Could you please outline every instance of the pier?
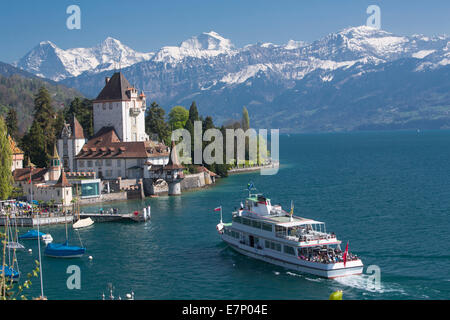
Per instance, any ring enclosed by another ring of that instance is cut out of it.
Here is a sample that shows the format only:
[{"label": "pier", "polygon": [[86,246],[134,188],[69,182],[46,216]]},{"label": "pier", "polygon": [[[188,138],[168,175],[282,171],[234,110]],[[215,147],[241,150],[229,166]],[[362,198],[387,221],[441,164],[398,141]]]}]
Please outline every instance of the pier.
[{"label": "pier", "polygon": [[145,221],[145,220],[141,213],[137,213],[139,214],[137,215],[134,213],[125,213],[121,214],[117,213],[116,214],[112,213],[80,213],[80,217],[81,219],[90,218],[95,222],[136,222]]},{"label": "pier", "polygon": [[[67,222],[70,223],[73,221],[74,215],[68,215],[66,216],[43,216],[39,217],[35,216],[31,217],[25,216],[9,217],[8,225],[16,225],[19,227],[34,227],[38,225],[40,226],[58,224],[63,224]],[[5,226],[6,221],[6,217],[0,217],[0,226]]]}]

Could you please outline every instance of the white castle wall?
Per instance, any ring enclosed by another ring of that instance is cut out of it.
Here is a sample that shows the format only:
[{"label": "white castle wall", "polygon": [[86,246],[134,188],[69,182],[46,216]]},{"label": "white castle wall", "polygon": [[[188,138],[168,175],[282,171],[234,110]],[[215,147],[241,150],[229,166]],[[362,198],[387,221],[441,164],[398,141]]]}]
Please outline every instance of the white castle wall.
[{"label": "white castle wall", "polygon": [[[148,135],[145,132],[145,106],[143,102],[132,97],[131,101],[103,101],[94,103],[93,107],[94,125],[94,132],[98,132],[103,127],[114,127],[121,141],[125,142],[136,141],[144,141],[149,139]],[[131,113],[137,114],[135,118],[131,114]],[[133,108],[133,112],[129,110]]]}]

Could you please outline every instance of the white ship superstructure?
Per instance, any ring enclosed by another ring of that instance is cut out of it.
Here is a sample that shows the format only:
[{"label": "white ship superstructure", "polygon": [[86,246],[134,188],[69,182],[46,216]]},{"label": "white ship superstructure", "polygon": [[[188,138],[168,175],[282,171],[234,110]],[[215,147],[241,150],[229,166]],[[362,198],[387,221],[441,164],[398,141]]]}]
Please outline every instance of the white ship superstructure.
[{"label": "white ship superstructure", "polygon": [[260,194],[249,194],[249,196],[238,211],[232,212],[232,223],[220,223],[217,227],[223,240],[237,251],[245,255],[296,271],[308,273],[327,278],[333,278],[357,274],[361,274],[363,270],[363,263],[357,256],[348,252],[348,245],[344,252],[340,247],[341,242],[334,233],[327,233],[325,223],[309,219],[293,216],[293,207],[290,213],[283,210],[280,205],[272,205],[270,200]]}]

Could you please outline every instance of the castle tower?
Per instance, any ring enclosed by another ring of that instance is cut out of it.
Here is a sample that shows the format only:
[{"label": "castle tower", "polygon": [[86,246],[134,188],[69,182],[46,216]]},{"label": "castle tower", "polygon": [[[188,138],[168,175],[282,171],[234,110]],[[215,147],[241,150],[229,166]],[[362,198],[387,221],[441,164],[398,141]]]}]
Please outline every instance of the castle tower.
[{"label": "castle tower", "polygon": [[57,195],[60,197],[62,205],[67,206],[71,205],[72,197],[72,186],[68,181],[67,179],[63,168],[61,168],[59,177],[57,183],[52,187],[58,191],[59,191]]},{"label": "castle tower", "polygon": [[168,184],[169,189],[168,192],[169,195],[181,195],[181,187],[180,182],[184,179],[183,170],[184,168],[179,162],[176,150],[175,142],[172,141],[171,149],[169,157],[169,161],[167,165],[163,168],[165,175],[165,179]]},{"label": "castle tower", "polygon": [[60,139],[58,139],[58,152],[60,156],[62,161],[62,165],[67,172],[73,172],[77,171],[77,163],[75,160],[76,155],[79,153],[86,141],[83,128],[74,115],[68,123],[64,123],[64,126],[62,130]]},{"label": "castle tower", "polygon": [[127,80],[122,73],[117,72],[110,78],[106,78],[104,87],[93,103],[94,131],[96,134],[102,127],[113,127],[116,131],[121,141],[124,142],[145,141],[150,139],[145,132],[145,120],[146,98],[144,93],[139,94],[137,89],[132,86]]},{"label": "castle tower", "polygon": [[55,181],[59,179],[60,178],[61,168],[60,160],[58,152],[55,143],[54,147],[53,154],[50,159],[49,176],[49,180],[51,181]]}]

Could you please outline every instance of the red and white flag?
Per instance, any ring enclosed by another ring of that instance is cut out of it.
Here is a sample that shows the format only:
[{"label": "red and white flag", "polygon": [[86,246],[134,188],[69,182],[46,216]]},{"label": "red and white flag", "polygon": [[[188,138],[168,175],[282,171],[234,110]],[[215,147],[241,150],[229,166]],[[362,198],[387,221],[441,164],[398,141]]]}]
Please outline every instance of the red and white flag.
[{"label": "red and white flag", "polygon": [[344,254],[343,255],[344,268],[346,265],[347,258],[348,252],[348,241],[346,247]]},{"label": "red and white flag", "polygon": [[218,207],[213,210],[215,211],[221,211],[221,207]]}]

